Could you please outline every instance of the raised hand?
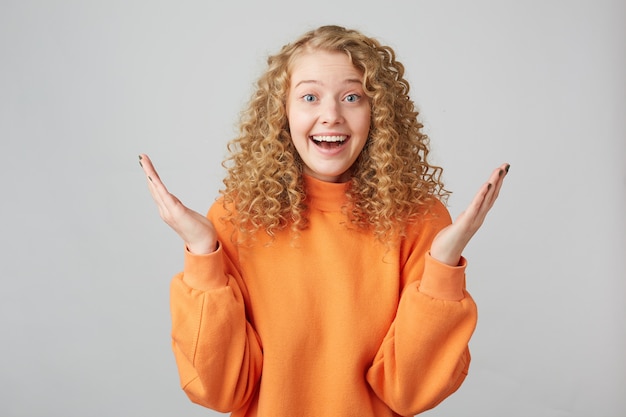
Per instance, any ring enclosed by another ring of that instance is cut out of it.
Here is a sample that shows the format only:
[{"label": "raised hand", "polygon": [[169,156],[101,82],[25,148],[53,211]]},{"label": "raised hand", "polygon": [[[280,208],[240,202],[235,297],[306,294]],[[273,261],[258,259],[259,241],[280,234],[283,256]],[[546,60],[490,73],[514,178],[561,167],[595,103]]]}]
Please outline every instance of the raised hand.
[{"label": "raised hand", "polygon": [[489,179],[480,189],[466,210],[461,213],[453,223],[440,231],[431,244],[431,256],[441,262],[454,266],[458,265],[463,251],[467,244],[482,225],[487,214],[492,207],[499,194],[504,178],[507,174],[510,166],[509,164],[503,164],[493,172]]},{"label": "raised hand", "polygon": [[179,199],[168,191],[157,173],[150,159],[147,155],[143,154],[139,156],[139,162],[147,178],[148,186],[151,194],[158,208],[161,217],[184,241],[189,251],[195,254],[205,254],[213,252],[216,248],[217,242],[217,237],[215,229],[212,223],[204,216],[190,209],[181,203]]}]

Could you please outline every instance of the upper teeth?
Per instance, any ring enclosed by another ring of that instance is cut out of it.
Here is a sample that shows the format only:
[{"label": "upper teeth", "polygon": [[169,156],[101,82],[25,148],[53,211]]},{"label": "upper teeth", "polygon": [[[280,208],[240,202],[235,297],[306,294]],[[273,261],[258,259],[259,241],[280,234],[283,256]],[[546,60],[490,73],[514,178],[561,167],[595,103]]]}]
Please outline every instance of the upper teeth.
[{"label": "upper teeth", "polygon": [[347,136],[312,136],[313,140],[317,141],[330,142],[338,142],[346,140]]}]

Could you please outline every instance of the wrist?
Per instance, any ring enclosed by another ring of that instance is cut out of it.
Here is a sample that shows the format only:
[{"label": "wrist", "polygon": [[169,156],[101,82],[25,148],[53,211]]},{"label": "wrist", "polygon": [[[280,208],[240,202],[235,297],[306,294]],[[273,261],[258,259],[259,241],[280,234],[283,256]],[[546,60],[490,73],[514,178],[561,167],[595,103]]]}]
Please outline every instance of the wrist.
[{"label": "wrist", "polygon": [[191,243],[187,242],[186,245],[188,251],[193,254],[197,255],[201,255],[213,253],[217,248],[217,241],[211,241],[213,242],[195,243]]},{"label": "wrist", "polygon": [[458,253],[446,253],[435,251],[431,249],[430,254],[432,258],[441,263],[454,267],[459,265],[461,261],[462,254],[457,252]]}]

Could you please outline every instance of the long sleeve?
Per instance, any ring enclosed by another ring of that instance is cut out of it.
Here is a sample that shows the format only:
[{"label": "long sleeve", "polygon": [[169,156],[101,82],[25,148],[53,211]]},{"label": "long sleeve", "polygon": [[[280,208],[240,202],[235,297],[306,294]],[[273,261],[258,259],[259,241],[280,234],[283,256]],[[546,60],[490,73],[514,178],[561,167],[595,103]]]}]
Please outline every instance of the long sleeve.
[{"label": "long sleeve", "polygon": [[[458,389],[467,374],[470,360],[468,344],[476,324],[476,306],[468,294],[460,301],[436,299],[421,292],[417,283],[412,283],[404,291],[399,304],[397,315],[367,375],[367,380],[379,397],[400,415],[412,415],[434,407],[444,399]],[[442,265],[436,265],[434,269],[447,269]],[[436,260],[428,259],[427,267]],[[463,274],[459,271],[450,271],[454,274]]]},{"label": "long sleeve", "polygon": [[[171,304],[173,349],[180,376],[181,386],[192,401],[207,407],[223,412],[232,411],[243,407],[254,393],[261,373],[262,361],[262,348],[258,336],[248,321],[241,286],[237,279],[235,270],[220,246],[213,254],[199,256],[186,252],[184,270],[171,281]],[[225,287],[207,291],[194,289],[190,284],[203,282],[208,274],[225,274],[229,281]]]},{"label": "long sleeve", "polygon": [[477,317],[476,305],[465,289],[465,258],[457,268],[443,264],[430,257],[427,250],[435,234],[451,221],[441,205],[438,221],[434,221],[432,230],[424,231],[416,246],[407,249],[410,253],[403,271],[405,286],[400,299],[396,316],[367,374],[367,381],[379,397],[399,415],[413,415],[434,407],[459,388],[468,372],[470,358],[468,343],[475,328]]},{"label": "long sleeve", "polygon": [[412,415],[432,407],[456,390],[464,379],[469,362],[468,343],[476,322],[476,307],[464,287],[465,262],[456,267],[445,266],[427,255],[434,235],[452,221],[441,203],[432,209],[434,216],[421,218],[408,226],[405,236],[386,243],[378,240],[370,231],[349,227],[342,208],[347,201],[345,185],[307,179],[308,212],[309,226],[295,235],[288,229],[271,236],[261,230],[246,242],[240,242],[235,225],[227,220],[231,211],[220,200],[213,205],[208,216],[216,228],[220,245],[215,253],[199,256],[186,252],[183,272],[173,279],[171,289],[174,351],[183,388],[192,401],[222,412],[232,411],[232,417],[357,415],[363,417],[393,417]]}]

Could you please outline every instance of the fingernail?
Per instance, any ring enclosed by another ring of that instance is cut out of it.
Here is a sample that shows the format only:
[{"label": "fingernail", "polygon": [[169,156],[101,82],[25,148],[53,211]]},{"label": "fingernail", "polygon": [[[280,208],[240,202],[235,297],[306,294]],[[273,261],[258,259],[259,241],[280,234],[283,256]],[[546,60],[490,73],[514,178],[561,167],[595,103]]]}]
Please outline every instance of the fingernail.
[{"label": "fingernail", "polygon": [[152,178],[149,176],[148,175],[148,179],[152,182],[153,182]]},{"label": "fingernail", "polygon": [[492,187],[492,184],[490,183],[488,183],[488,189],[489,191]]},{"label": "fingernail", "polygon": [[505,168],[507,173],[508,173],[510,168],[510,164],[507,164],[506,168]]},{"label": "fingernail", "polygon": [[140,155],[138,156],[139,160],[139,164],[142,168],[143,167],[142,162],[141,164],[142,156]]},{"label": "fingernail", "polygon": [[501,169],[499,169],[499,176],[501,177],[504,173],[505,172]]}]

